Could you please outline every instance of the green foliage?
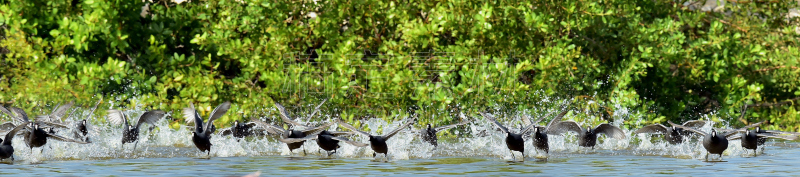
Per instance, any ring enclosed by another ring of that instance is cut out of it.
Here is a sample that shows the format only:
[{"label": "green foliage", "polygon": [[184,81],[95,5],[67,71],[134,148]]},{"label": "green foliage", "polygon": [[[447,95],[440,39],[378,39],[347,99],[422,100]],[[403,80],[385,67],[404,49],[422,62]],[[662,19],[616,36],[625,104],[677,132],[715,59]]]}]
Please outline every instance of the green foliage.
[{"label": "green foliage", "polygon": [[[150,14],[140,15],[145,1],[62,1],[22,0],[0,4],[0,21],[3,37],[0,43],[0,100],[29,108],[74,99],[86,107],[101,99],[108,104],[100,107],[145,107],[176,111],[193,101],[205,115],[217,104],[227,100],[234,101],[234,111],[221,119],[220,124],[245,117],[276,116],[259,110],[272,107],[274,97],[293,111],[306,110],[324,98],[330,99],[324,108],[328,114],[351,121],[370,116],[392,119],[410,109],[419,109],[422,123],[440,124],[458,121],[457,111],[472,113],[489,109],[511,112],[557,106],[556,102],[541,102],[546,98],[569,98],[580,114],[576,118],[595,122],[620,120],[630,127],[648,123],[694,119],[716,112],[712,117],[740,123],[768,120],[778,129],[799,130],[797,107],[795,103],[750,108],[744,120],[737,120],[742,105],[788,100],[800,96],[797,41],[799,36],[794,30],[799,20],[783,18],[790,8],[798,8],[792,1],[727,4],[724,13],[693,11],[677,2],[619,0],[597,1],[438,1],[410,2],[369,0],[305,1],[194,1],[182,4],[160,1],[148,5]],[[626,108],[641,113],[620,117],[617,110]],[[312,58],[305,52],[315,48],[319,58]],[[182,120],[175,118],[173,126]]]}]

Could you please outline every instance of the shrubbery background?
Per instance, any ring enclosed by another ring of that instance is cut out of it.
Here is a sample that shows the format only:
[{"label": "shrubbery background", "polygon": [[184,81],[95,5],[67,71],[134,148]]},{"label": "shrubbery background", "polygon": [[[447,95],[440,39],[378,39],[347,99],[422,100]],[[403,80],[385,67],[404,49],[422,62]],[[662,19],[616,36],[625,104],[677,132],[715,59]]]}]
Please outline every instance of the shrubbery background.
[{"label": "shrubbery background", "polygon": [[[709,115],[714,121],[727,120],[734,125],[769,119],[773,129],[799,130],[796,97],[800,96],[798,58],[798,19],[789,12],[798,13],[796,1],[727,1],[725,6],[701,10],[702,2],[631,0],[580,1],[574,0],[521,2],[513,1],[393,1],[371,0],[295,1],[192,1],[179,4],[169,1],[142,2],[135,1],[74,0],[70,1],[16,0],[0,4],[0,28],[0,101],[43,115],[57,103],[74,99],[86,109],[102,98],[104,109],[140,107],[176,111],[192,102],[200,107],[209,109],[226,100],[234,101],[234,110],[217,123],[227,125],[231,120],[276,115],[270,112],[274,98],[295,111],[308,110],[324,98],[330,99],[323,108],[325,113],[350,120],[373,116],[398,120],[410,110],[417,110],[423,123],[451,123],[458,112],[473,113],[489,109],[505,112],[528,110],[537,115],[546,108],[555,108],[563,102],[546,100],[571,100],[578,119],[598,121],[624,120],[625,126],[638,126],[647,123],[696,119]],[[744,104],[751,104],[746,117],[738,118]],[[636,113],[619,117],[618,109]],[[170,121],[181,122],[180,115]]]}]

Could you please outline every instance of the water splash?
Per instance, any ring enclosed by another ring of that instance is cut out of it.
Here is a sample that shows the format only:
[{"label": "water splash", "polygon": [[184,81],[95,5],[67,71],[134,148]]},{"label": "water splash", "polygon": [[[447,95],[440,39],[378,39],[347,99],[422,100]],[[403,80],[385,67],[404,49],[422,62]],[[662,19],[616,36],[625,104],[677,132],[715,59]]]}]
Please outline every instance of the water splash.
[{"label": "water splash", "polygon": [[[52,140],[42,148],[29,149],[21,136],[14,139],[12,143],[16,149],[15,158],[28,163],[37,163],[54,160],[85,160],[186,157],[199,158],[207,157],[205,152],[200,152],[191,141],[191,132],[187,126],[182,126],[177,130],[169,128],[169,120],[162,119],[156,123],[150,132],[151,125],[145,124],[142,128],[140,139],[135,150],[132,144],[121,145],[122,132],[120,125],[96,124],[89,123],[91,144],[66,143]],[[460,128],[452,130],[458,136],[454,138],[444,138],[439,141],[439,146],[435,147],[421,140],[416,130],[410,128],[402,131],[387,142],[389,149],[389,160],[424,159],[447,156],[474,157],[488,157],[512,160],[512,153],[506,147],[504,140],[505,136],[490,123],[482,119],[478,119]],[[706,152],[698,136],[688,139],[685,143],[672,145],[662,140],[660,136],[644,134],[632,134],[633,130],[625,130],[627,138],[619,140],[601,136],[595,149],[578,146],[576,136],[571,133],[561,136],[549,135],[550,151],[549,155],[536,150],[530,140],[526,141],[525,158],[557,158],[593,154],[659,156],[689,159],[704,159]],[[325,157],[326,153],[313,141],[306,142],[303,148],[290,152],[286,145],[278,141],[273,137],[251,137],[240,139],[229,136],[214,135],[211,139],[213,145],[210,153],[212,157],[282,156],[303,156],[302,151],[307,152],[306,157]],[[340,148],[333,158],[348,158],[371,159],[373,152],[369,147],[356,147],[342,142]],[[380,135],[399,127],[403,121],[387,122],[380,118],[371,118],[361,122],[362,126],[367,128],[375,135]],[[744,150],[737,139],[729,142],[729,148],[725,152],[725,158],[740,156],[752,156],[752,150]],[[612,124],[618,125],[623,121],[636,113],[624,108],[618,108]],[[71,126],[84,117],[89,117],[89,109],[75,111],[75,116],[71,116],[66,122]],[[125,111],[132,119],[146,112],[141,108]],[[510,131],[519,132],[518,120],[512,120],[507,124]],[[368,137],[356,135],[350,139],[368,144]],[[72,130],[60,130],[58,134],[72,138]],[[555,108],[535,110],[539,112],[555,112],[560,110]],[[712,125],[706,124],[701,130],[710,131]],[[318,124],[321,122],[306,122],[310,124]],[[328,130],[337,130],[335,125]],[[333,116],[326,115],[329,121]],[[571,120],[569,116],[563,120]],[[270,118],[275,121],[280,118]],[[519,157],[518,153],[513,156]]]}]

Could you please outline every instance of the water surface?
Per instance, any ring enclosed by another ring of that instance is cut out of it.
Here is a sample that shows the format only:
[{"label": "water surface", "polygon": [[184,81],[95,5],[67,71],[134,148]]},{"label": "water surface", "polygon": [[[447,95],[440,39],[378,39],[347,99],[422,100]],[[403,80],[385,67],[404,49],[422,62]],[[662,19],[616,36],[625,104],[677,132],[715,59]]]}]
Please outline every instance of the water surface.
[{"label": "water surface", "polygon": [[[342,143],[342,148],[331,157],[327,157],[314,142],[307,142],[303,150],[289,151],[285,145],[270,137],[253,137],[241,139],[216,135],[212,137],[213,146],[209,156],[197,150],[191,142],[191,133],[185,127],[178,130],[168,129],[166,120],[161,120],[152,131],[144,130],[135,149],[133,144],[121,144],[121,130],[118,126],[104,125],[90,125],[91,144],[80,144],[51,141],[43,148],[28,149],[20,136],[11,142],[16,148],[15,161],[6,160],[0,164],[0,176],[113,176],[240,176],[260,171],[262,176],[274,175],[367,176],[443,175],[476,176],[541,175],[547,176],[568,175],[648,175],[679,175],[683,176],[722,175],[733,175],[750,176],[755,174],[771,176],[800,176],[800,143],[787,141],[769,141],[765,149],[754,156],[752,151],[742,149],[738,140],[731,141],[721,162],[704,162],[705,151],[695,138],[683,144],[673,145],[664,142],[657,136],[631,134],[629,129],[626,139],[621,140],[602,138],[594,149],[577,146],[574,135],[550,136],[551,153],[547,154],[534,150],[531,142],[526,142],[525,161],[513,161],[511,153],[505,146],[503,134],[495,130],[489,122],[476,121],[454,132],[459,137],[442,139],[438,148],[420,141],[414,129],[404,130],[387,142],[390,147],[388,158],[373,158],[371,149],[355,147]],[[371,119],[361,123],[375,134],[376,130],[391,130],[398,126],[399,122],[390,124],[378,119]],[[368,142],[366,137],[353,136],[354,141]],[[69,130],[62,130],[58,133],[67,136],[72,134]],[[136,117],[142,111],[131,111],[131,117]],[[711,130],[708,124],[703,130]]]}]

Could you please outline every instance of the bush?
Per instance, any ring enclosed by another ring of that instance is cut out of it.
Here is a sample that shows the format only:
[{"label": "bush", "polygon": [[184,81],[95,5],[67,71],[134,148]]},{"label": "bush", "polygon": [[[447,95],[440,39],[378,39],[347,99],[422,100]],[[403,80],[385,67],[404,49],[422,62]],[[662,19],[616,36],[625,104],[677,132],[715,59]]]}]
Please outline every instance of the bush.
[{"label": "bush", "polygon": [[[274,112],[254,111],[272,108],[273,101],[279,101],[294,110],[305,110],[325,98],[330,98],[324,109],[333,116],[352,120],[372,116],[394,119],[394,114],[406,114],[414,110],[421,114],[421,123],[446,123],[455,121],[454,113],[482,111],[490,109],[508,113],[561,105],[554,98],[571,100],[579,118],[597,122],[618,119],[629,127],[657,122],[689,120],[711,115],[712,120],[742,124],[769,119],[775,129],[799,130],[796,99],[800,94],[798,75],[797,18],[785,18],[789,9],[798,7],[794,2],[753,2],[729,3],[719,12],[702,12],[682,2],[618,0],[591,2],[569,0],[553,2],[474,1],[452,2],[419,2],[364,0],[358,1],[195,1],[179,4],[169,1],[157,2],[84,0],[57,2],[37,0],[4,2],[0,7],[3,33],[0,54],[0,100],[31,110],[35,107],[75,99],[86,107],[102,99],[107,104],[100,107],[142,107],[176,111],[193,101],[205,115],[217,104],[227,100],[235,102],[233,110],[217,124],[247,117],[275,116]],[[744,104],[751,104],[746,117],[737,119]],[[149,13],[141,12],[147,6]]]}]

